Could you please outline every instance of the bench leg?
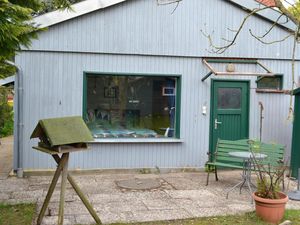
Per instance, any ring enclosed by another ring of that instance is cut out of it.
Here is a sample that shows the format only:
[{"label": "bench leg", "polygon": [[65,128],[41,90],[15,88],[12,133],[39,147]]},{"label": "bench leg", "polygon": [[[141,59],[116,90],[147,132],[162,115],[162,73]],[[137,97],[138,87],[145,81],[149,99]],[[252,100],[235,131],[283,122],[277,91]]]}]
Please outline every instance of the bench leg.
[{"label": "bench leg", "polygon": [[220,180],[218,179],[217,170],[217,166],[215,166],[215,177],[216,181]]},{"label": "bench leg", "polygon": [[208,186],[209,181],[210,167],[211,166],[208,166],[207,177],[206,186]]}]

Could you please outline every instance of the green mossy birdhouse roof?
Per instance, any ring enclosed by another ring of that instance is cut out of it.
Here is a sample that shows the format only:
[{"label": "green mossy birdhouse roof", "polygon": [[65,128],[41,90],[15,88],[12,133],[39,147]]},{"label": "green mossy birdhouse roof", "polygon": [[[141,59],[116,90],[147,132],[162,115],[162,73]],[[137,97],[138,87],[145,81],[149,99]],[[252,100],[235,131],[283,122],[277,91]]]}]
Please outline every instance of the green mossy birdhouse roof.
[{"label": "green mossy birdhouse roof", "polygon": [[43,119],[39,121],[30,138],[40,138],[40,140],[45,142],[49,142],[51,147],[55,146],[89,142],[94,140],[88,128],[83,120],[80,116],[73,116],[71,117],[51,118],[47,119]]}]

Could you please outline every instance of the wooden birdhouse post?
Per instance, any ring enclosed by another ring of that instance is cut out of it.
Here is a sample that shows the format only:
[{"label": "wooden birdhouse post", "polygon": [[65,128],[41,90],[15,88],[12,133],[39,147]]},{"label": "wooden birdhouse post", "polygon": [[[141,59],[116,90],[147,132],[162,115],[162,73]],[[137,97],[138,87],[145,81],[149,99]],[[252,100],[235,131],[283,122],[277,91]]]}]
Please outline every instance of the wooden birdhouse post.
[{"label": "wooden birdhouse post", "polygon": [[36,150],[50,154],[54,159],[58,165],[51,183],[47,194],[37,220],[37,225],[41,224],[43,218],[60,175],[62,172],[61,190],[60,197],[58,221],[58,225],[62,225],[64,216],[64,199],[66,187],[66,181],[68,180],[71,185],[86,207],[98,225],[101,221],[93,208],[70,174],[68,174],[68,167],[69,155],[71,152],[87,150],[87,142],[93,141],[91,134],[81,117],[77,116],[73,117],[68,117],[45,119],[39,121],[30,138],[39,138],[38,146],[32,147]]}]

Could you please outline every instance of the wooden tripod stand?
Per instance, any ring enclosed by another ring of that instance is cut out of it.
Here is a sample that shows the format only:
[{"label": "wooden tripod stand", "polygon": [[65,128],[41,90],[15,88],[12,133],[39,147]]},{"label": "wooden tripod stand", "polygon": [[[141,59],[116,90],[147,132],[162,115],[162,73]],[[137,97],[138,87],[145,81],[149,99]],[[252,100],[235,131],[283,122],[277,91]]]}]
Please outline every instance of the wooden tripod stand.
[{"label": "wooden tripod stand", "polygon": [[94,219],[97,224],[101,224],[101,221],[96,212],[83,193],[70,174],[68,174],[68,169],[69,155],[72,150],[63,151],[61,158],[58,154],[60,153],[45,148],[39,147],[32,147],[35,149],[49,154],[53,157],[57,164],[57,168],[54,175],[49,188],[45,199],[37,220],[37,225],[40,225],[45,214],[45,212],[48,206],[56,185],[60,175],[62,172],[61,188],[59,206],[58,221],[58,225],[63,225],[64,214],[65,192],[67,179],[71,185],[91,215]]}]

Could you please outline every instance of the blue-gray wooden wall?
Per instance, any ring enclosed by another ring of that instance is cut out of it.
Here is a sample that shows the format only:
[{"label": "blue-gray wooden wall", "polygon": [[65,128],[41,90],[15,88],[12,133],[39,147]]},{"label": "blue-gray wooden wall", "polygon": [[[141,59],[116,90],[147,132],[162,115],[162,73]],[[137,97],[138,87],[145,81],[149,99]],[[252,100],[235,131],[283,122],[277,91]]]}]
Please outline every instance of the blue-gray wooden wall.
[{"label": "blue-gray wooden wall", "polygon": [[[206,161],[209,142],[210,78],[201,83],[201,78],[209,71],[202,63],[202,56],[216,56],[207,51],[208,41],[199,30],[213,31],[216,44],[223,37],[229,38],[233,35],[226,28],[237,28],[246,12],[222,0],[183,0],[172,15],[174,5],[158,6],[155,0],[130,0],[124,3],[50,27],[48,31],[42,33],[29,50],[22,51],[16,58],[16,62],[20,69],[20,74],[24,77],[23,94],[24,108],[24,127],[22,131],[24,136],[23,169],[42,169],[54,167],[53,161],[48,155],[34,151],[30,148],[36,144],[36,140],[29,140],[30,135],[39,119],[43,118],[76,115],[82,115],[83,71],[133,73],[182,74],[181,103],[181,143],[148,143],[92,144],[92,150],[82,153],[73,153],[71,159],[71,167],[84,169],[105,168],[141,168],[157,166],[161,168],[196,167],[203,167]],[[226,77],[226,78],[251,80],[250,137],[259,138],[259,111],[258,102],[263,101],[264,108],[263,140],[276,142],[287,145],[287,155],[289,155],[291,138],[291,122],[286,120],[289,108],[289,96],[282,94],[259,94],[255,92],[256,85],[255,81],[256,77],[240,77]],[[273,45],[263,45],[249,35],[248,28],[252,27],[257,34],[263,33],[272,24],[255,16],[249,22],[239,38],[237,44],[220,57],[258,58],[274,72],[284,74],[284,89],[289,89],[291,82],[291,65],[289,60],[291,56],[292,39]],[[288,34],[284,29],[276,27],[270,36],[270,40],[279,39]],[[208,108],[208,115],[202,115],[201,109],[205,104]],[[241,70],[253,70],[253,65],[244,65]]]}]

